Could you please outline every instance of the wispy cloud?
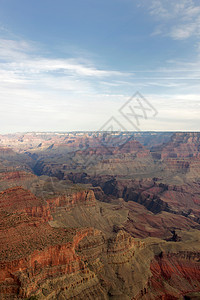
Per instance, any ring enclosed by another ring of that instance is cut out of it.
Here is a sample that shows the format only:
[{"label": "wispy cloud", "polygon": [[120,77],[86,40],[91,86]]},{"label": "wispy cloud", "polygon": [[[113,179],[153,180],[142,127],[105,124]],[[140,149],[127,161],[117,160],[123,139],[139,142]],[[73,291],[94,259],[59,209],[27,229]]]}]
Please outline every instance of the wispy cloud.
[{"label": "wispy cloud", "polygon": [[43,57],[39,58],[27,59],[22,62],[15,62],[7,65],[13,68],[19,68],[24,71],[28,70],[28,71],[33,73],[48,72],[53,72],[57,71],[64,74],[72,73],[75,74],[82,76],[93,76],[98,77],[117,76],[121,76],[126,75],[125,73],[116,71],[108,70],[103,70],[96,68],[93,66],[87,65],[78,61],[75,59],[50,59],[42,58]]},{"label": "wispy cloud", "polygon": [[187,39],[194,36],[200,37],[200,4],[196,4],[193,0],[176,0],[178,1],[168,0],[164,1],[160,0],[152,0],[148,6],[149,8],[149,13],[160,23],[153,33],[153,35],[159,35],[168,36],[176,40],[182,40]]},{"label": "wispy cloud", "polygon": [[196,5],[193,0],[175,0],[177,1],[169,0],[164,1],[160,0],[152,0],[149,9],[150,13],[155,16],[163,19],[164,18],[170,20],[180,17],[185,20],[190,20],[199,15],[200,11],[200,6]]},{"label": "wispy cloud", "polygon": [[129,76],[129,73],[106,69],[101,69],[95,66],[95,64],[91,61],[73,57],[69,58],[54,58],[41,55],[38,47],[35,43],[23,40],[0,39],[0,84],[1,92],[3,91],[9,94],[11,90],[15,89],[22,92],[28,89],[34,94],[34,91],[39,91],[42,93],[52,90],[52,93],[59,90],[60,93],[64,93],[68,92],[76,94],[83,94],[88,93],[95,94],[97,93],[96,84],[102,80],[110,81]]},{"label": "wispy cloud", "polygon": [[15,70],[21,72],[37,73],[44,72],[53,72],[57,71],[64,74],[71,73],[79,75],[88,76],[102,77],[113,76],[118,76],[129,75],[122,72],[111,70],[100,69],[95,67],[91,61],[87,63],[78,59],[74,58],[62,59],[56,58],[50,58],[42,57],[38,54],[34,44],[23,40],[12,40],[0,39],[0,60],[4,63],[3,66],[9,69]]},{"label": "wispy cloud", "polygon": [[[69,130],[81,128],[86,130],[85,123],[88,127],[91,120],[91,129],[97,121],[97,115],[102,117],[106,105],[108,110],[113,100],[117,101],[122,98],[112,91],[101,88],[100,80],[109,82],[129,77],[129,73],[112,70],[104,68],[100,68],[91,60],[78,57],[52,57],[49,55],[43,55],[39,46],[34,42],[18,39],[6,39],[2,38],[0,41],[0,97],[1,101],[0,120],[1,131],[26,130]],[[91,116],[96,113],[96,118]]]},{"label": "wispy cloud", "polygon": [[[105,68],[101,68],[91,59],[86,59],[78,57],[51,57],[50,54],[44,55],[39,45],[33,42],[19,39],[1,39],[0,40],[0,97],[1,101],[0,120],[1,131],[7,132],[10,131],[57,130],[97,130],[135,91],[139,90],[146,93],[147,97],[154,90],[159,92],[163,89],[177,93],[177,89],[180,96],[191,92],[191,83],[190,78],[192,75],[194,80],[198,80],[198,73],[193,71],[198,70],[197,64],[193,63],[185,65],[177,62],[172,61],[167,63],[168,67],[162,69],[127,72]],[[155,93],[151,100],[161,112],[163,117],[168,118],[170,123],[170,109],[166,110],[165,103],[173,103],[173,97],[169,95],[160,99]],[[190,102],[184,101],[185,106],[184,115],[188,113],[188,119],[191,115]],[[144,129],[155,129],[155,121],[150,120]],[[166,124],[162,123],[161,129],[168,129]],[[184,70],[189,70],[188,73],[182,74]],[[177,110],[175,107],[174,114]],[[196,86],[196,90],[200,89]]]},{"label": "wispy cloud", "polygon": [[29,54],[30,55],[35,49],[34,44],[23,40],[17,40],[5,39],[1,38],[0,41],[0,59],[6,61],[20,61],[28,58],[27,51]]}]

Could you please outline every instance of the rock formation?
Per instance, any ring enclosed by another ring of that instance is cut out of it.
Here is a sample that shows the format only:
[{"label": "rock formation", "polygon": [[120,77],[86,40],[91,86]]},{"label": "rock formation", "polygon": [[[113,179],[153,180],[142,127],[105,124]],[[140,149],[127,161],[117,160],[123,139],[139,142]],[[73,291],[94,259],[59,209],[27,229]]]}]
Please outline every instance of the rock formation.
[{"label": "rock formation", "polygon": [[31,133],[0,136],[0,299],[62,299],[80,300],[91,299],[139,300],[200,299],[200,180],[199,176],[200,164],[200,135],[196,133],[170,133],[162,134],[134,133],[135,140],[131,133],[94,133]]}]

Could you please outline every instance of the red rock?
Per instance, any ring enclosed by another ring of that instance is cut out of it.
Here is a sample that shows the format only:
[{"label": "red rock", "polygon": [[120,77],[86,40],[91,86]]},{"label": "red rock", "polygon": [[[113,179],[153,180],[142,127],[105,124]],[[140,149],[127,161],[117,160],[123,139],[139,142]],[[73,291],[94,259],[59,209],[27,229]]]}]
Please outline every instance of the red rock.
[{"label": "red rock", "polygon": [[91,207],[96,205],[96,200],[94,194],[95,193],[91,190],[82,190],[84,191],[75,192],[63,195],[58,196],[54,198],[47,199],[47,201],[49,204],[52,210],[55,210],[56,207],[66,207],[64,208],[68,211],[77,206],[82,206],[82,205],[86,206]]},{"label": "red rock", "polygon": [[[172,253],[168,254],[162,253],[158,256],[157,255],[151,263],[150,269],[152,273],[152,277],[150,280],[151,292],[155,291],[158,296],[165,300],[173,298],[169,298],[169,296],[179,299],[183,295],[185,295],[190,292],[200,291],[200,262],[199,264],[200,255],[199,253],[185,252],[181,252],[177,253]],[[173,293],[172,287],[174,287],[174,291]]]},{"label": "red rock", "polygon": [[33,194],[26,190],[21,187],[14,187],[0,193],[0,212],[5,211],[8,213],[25,213],[33,217],[38,217],[42,219],[40,220],[47,221],[51,219],[51,218],[49,206],[45,201],[34,196]]}]

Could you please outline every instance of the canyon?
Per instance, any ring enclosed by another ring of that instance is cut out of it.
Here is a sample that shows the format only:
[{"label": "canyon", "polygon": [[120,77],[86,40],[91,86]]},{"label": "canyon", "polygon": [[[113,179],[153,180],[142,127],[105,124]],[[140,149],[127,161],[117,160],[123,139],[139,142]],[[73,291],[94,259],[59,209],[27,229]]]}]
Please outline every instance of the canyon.
[{"label": "canyon", "polygon": [[0,299],[74,299],[153,300],[200,299],[200,132],[135,132],[113,133],[103,132],[70,132],[68,133],[32,133],[0,135]]}]

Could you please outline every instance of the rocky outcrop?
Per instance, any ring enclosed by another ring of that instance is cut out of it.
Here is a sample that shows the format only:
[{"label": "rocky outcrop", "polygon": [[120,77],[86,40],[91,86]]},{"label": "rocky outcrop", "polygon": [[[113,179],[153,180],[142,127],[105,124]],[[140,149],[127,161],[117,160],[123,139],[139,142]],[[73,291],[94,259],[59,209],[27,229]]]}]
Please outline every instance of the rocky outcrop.
[{"label": "rocky outcrop", "polygon": [[[113,231],[108,234],[106,225],[104,231],[92,228],[75,228],[55,226],[51,226],[52,216],[49,212],[53,213],[55,223],[59,219],[61,212],[65,211],[64,217],[68,218],[75,210],[75,215],[79,220],[78,208],[81,214],[86,212],[82,208],[92,208],[95,200],[93,191],[85,190],[80,190],[75,193],[69,192],[68,195],[57,199],[53,198],[47,201],[38,198],[20,187],[2,192],[0,196],[0,211],[2,221],[0,231],[0,238],[3,242],[0,247],[0,294],[2,299],[26,299],[35,295],[40,299],[107,299],[114,297],[118,299],[139,299],[137,295],[155,295],[148,287],[151,283],[153,287],[154,269],[150,267],[150,263],[161,248],[168,251],[174,247],[172,242],[164,242],[158,239],[154,241],[142,241],[134,238],[127,232],[120,228],[120,224],[113,227]],[[99,211],[102,216],[106,213],[104,207]],[[190,272],[200,272],[192,266]],[[141,264],[145,259],[145,267]],[[109,222],[113,222],[110,215]],[[157,289],[155,293],[160,293]],[[173,295],[170,290],[169,295]],[[198,239],[194,236],[193,240]],[[194,260],[195,256],[191,254]]]},{"label": "rocky outcrop", "polygon": [[134,256],[135,249],[141,249],[144,247],[144,243],[141,241],[134,241],[134,239],[126,232],[122,230],[120,230],[116,235],[108,240],[108,246],[107,250],[108,256],[108,263],[115,264],[123,264],[131,261],[132,256]]},{"label": "rocky outcrop", "polygon": [[26,190],[21,187],[15,187],[4,191],[0,193],[0,212],[2,213],[6,212],[8,214],[25,214],[31,217],[41,218],[44,222],[50,220],[51,218],[49,206],[45,201],[34,196],[33,194]]},{"label": "rocky outcrop", "polygon": [[[96,235],[94,229],[90,228],[75,230],[77,229],[60,229],[52,228],[48,223],[52,218],[49,203],[36,197],[28,191],[20,187],[15,187],[0,193],[0,214],[1,218],[0,231],[0,240],[4,242],[0,245],[0,299],[22,299],[30,297],[32,295],[37,295],[42,299],[46,299],[50,298],[57,299],[62,299],[62,293],[68,298],[76,297],[79,298],[79,294],[83,293],[86,297],[95,291],[100,294],[104,295],[103,290],[95,274],[87,268],[82,260],[78,255],[76,251],[81,240],[88,235]],[[71,205],[75,205],[76,201],[80,201],[80,206],[94,201],[94,196],[93,192],[86,191],[79,194],[71,195]],[[66,199],[62,204],[68,209],[70,205]]]},{"label": "rocky outcrop", "polygon": [[21,171],[10,171],[12,172],[6,171],[8,172],[1,172],[0,175],[0,191],[3,191],[7,189],[12,188],[19,186],[21,186],[24,188],[31,187],[32,183],[39,181],[37,177],[33,174],[29,172]]},{"label": "rocky outcrop", "polygon": [[[40,299],[95,299],[108,299],[108,291],[110,284],[103,285],[101,271],[106,267],[107,263],[103,263],[103,257],[107,258],[109,252],[109,258],[110,264],[123,264],[132,258],[133,253],[137,243],[134,244],[133,239],[126,233],[120,232],[113,238],[108,241],[104,234],[100,231],[92,228],[81,229],[61,228],[52,228],[47,221],[51,220],[50,211],[48,203],[42,209],[45,200],[38,199],[29,192],[19,187],[7,190],[1,193],[0,198],[0,211],[3,222],[1,223],[0,240],[4,241],[0,248],[0,291],[1,299],[26,299],[32,296],[36,296]],[[60,199],[54,209],[62,207],[66,207],[66,212],[77,203],[81,206],[91,204],[95,201],[93,191],[84,191],[70,195],[70,199],[64,198]],[[120,253],[124,259],[120,261]],[[44,215],[45,208],[48,213]]]},{"label": "rocky outcrop", "polygon": [[[200,253],[190,252],[185,252],[173,253],[167,254],[162,252],[152,260],[150,268],[152,273],[152,276],[149,282],[149,289],[151,289],[151,293],[154,294],[155,299],[165,299],[163,300],[172,299],[180,299],[181,296],[185,296],[191,292],[195,295],[195,291],[200,297]],[[148,298],[148,292],[146,289],[147,296]]]},{"label": "rocky outcrop", "polygon": [[19,180],[23,181],[28,178],[31,178],[36,177],[31,173],[29,173],[21,171],[15,171],[13,172],[4,172],[0,173],[0,182],[3,181],[14,181],[14,182]]},{"label": "rocky outcrop", "polygon": [[[199,262],[200,185],[198,180],[200,167],[199,158],[199,133],[178,133],[173,135],[171,139],[161,146],[154,147],[159,143],[160,138],[151,143],[148,134],[141,134],[141,141],[144,137],[148,146],[155,145],[151,152],[138,142],[132,139],[123,143],[131,134],[85,133],[51,134],[32,133],[14,136],[0,136],[0,142],[3,147],[0,163],[0,239],[0,299],[25,299],[33,297],[40,299],[71,299],[75,300],[86,299],[144,300],[179,299],[199,292],[200,271]],[[17,153],[4,147],[15,149]],[[35,175],[31,174],[30,167],[34,171]]]},{"label": "rocky outcrop", "polygon": [[54,211],[58,207],[62,208],[63,207],[66,211],[70,211],[71,210],[77,206],[82,206],[91,207],[96,205],[96,200],[94,194],[95,193],[91,190],[84,190],[82,191],[77,191],[71,192],[67,194],[61,195],[54,198],[47,199],[47,203],[49,203],[51,210]]},{"label": "rocky outcrop", "polygon": [[[198,182],[191,182],[187,184],[180,185],[164,184],[160,182],[155,178],[151,179],[135,180],[120,179],[122,178],[116,176],[112,178],[104,177],[100,176],[97,178],[90,181],[95,185],[99,185],[104,193],[108,196],[113,196],[116,198],[123,198],[126,202],[133,201],[138,203],[146,207],[147,209],[155,214],[157,214],[163,211],[169,212],[175,214],[179,214],[187,217],[198,223],[199,223],[200,204],[200,187]],[[103,198],[100,194],[98,189],[96,193],[100,195],[99,199]]]},{"label": "rocky outcrop", "polygon": [[94,273],[87,269],[84,263],[76,253],[75,250],[81,240],[87,235],[93,233],[93,231],[89,229],[85,230],[81,230],[75,234],[71,242],[63,242],[55,245],[47,246],[41,250],[35,249],[30,255],[20,259],[16,259],[13,261],[1,261],[0,268],[1,268],[0,277],[0,293],[3,297],[11,299],[20,298],[24,299],[33,295],[37,295],[41,298],[49,298],[58,299],[59,295],[62,291],[65,291],[66,297],[72,297],[89,287],[98,285],[98,281]]},{"label": "rocky outcrop", "polygon": [[182,132],[178,133],[174,133],[171,138],[171,140],[167,143],[160,146],[161,147],[152,148],[152,153],[160,153],[161,155],[161,159],[172,158],[184,158],[199,157],[200,155],[199,151],[200,149],[200,133],[187,132]]},{"label": "rocky outcrop", "polygon": [[12,148],[6,147],[0,147],[0,156],[10,156],[15,155],[14,150],[13,152]]},{"label": "rocky outcrop", "polygon": [[164,211],[156,215],[151,212],[145,208],[142,205],[135,202],[130,201],[124,204],[129,211],[128,215],[128,219],[124,225],[124,229],[128,232],[134,237],[141,238],[152,237],[156,237],[166,239],[170,239],[172,235],[171,231],[176,229],[189,230],[194,228],[198,229],[200,228],[199,224],[188,218],[181,215],[169,213]]}]

